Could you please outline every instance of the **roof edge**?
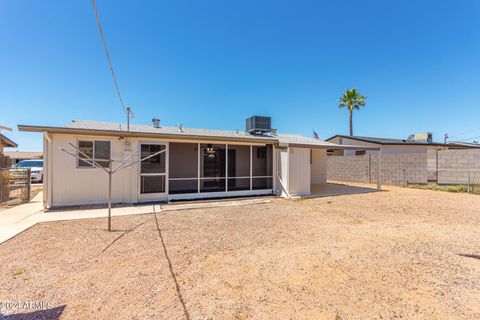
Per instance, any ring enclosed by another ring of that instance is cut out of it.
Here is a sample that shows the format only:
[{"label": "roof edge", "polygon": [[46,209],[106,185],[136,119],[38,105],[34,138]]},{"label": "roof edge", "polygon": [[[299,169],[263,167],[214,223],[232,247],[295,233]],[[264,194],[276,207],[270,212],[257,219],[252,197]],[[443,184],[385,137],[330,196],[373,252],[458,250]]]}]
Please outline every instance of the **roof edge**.
[{"label": "roof edge", "polygon": [[[18,144],[14,142],[14,141],[2,134],[0,134],[1,140],[3,144],[4,142],[4,147],[10,147],[17,148],[18,146]],[[6,143],[8,144],[5,144]]]},{"label": "roof edge", "polygon": [[420,142],[411,143],[403,142],[405,143],[399,142],[384,142],[374,141],[376,142],[366,139],[360,138],[353,136],[343,135],[339,135],[337,134],[325,140],[326,141],[328,141],[337,137],[340,137],[355,140],[374,144],[383,145],[397,145],[418,146],[443,146],[447,147],[449,145],[447,144],[435,142],[430,143]]},{"label": "roof edge", "polygon": [[278,138],[263,138],[259,137],[251,138],[247,136],[238,138],[232,137],[214,136],[187,134],[155,133],[138,132],[130,131],[107,130],[97,129],[74,128],[62,127],[42,126],[24,125],[20,124],[17,126],[19,131],[26,132],[44,132],[53,133],[76,134],[89,134],[111,136],[136,137],[160,137],[172,139],[213,140],[245,142],[245,141],[269,143],[274,143],[278,142]]}]

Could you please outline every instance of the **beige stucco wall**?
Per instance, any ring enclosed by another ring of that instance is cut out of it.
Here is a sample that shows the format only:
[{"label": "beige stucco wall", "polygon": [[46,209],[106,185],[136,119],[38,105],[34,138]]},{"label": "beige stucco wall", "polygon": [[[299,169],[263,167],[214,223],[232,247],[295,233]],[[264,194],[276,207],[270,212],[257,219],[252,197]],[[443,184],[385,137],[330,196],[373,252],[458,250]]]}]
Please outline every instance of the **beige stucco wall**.
[{"label": "beige stucco wall", "polygon": [[326,183],[327,177],[327,155],[325,149],[312,149],[311,154],[310,179],[312,184],[322,184]]}]

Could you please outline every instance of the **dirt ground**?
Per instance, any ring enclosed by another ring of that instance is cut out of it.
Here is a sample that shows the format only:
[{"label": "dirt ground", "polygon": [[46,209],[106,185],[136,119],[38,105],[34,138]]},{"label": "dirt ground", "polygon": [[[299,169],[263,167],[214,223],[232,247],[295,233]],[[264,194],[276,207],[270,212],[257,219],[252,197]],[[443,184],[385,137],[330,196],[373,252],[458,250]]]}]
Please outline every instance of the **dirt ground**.
[{"label": "dirt ground", "polygon": [[400,188],[390,188],[386,191],[292,201],[274,198],[270,203],[226,208],[188,210],[137,216],[114,217],[114,233],[105,232],[106,219],[97,219],[50,223],[37,225],[0,246],[0,302],[42,301],[51,309],[44,312],[11,307],[0,311],[17,314],[6,319],[170,319],[398,319],[480,319],[480,196]]}]

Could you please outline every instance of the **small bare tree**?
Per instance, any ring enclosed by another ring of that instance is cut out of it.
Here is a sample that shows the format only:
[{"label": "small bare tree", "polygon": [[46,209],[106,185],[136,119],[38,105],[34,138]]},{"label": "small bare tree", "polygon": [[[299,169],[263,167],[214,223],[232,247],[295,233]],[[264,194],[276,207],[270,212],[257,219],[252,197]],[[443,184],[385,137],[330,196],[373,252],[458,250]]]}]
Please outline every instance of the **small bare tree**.
[{"label": "small bare tree", "polygon": [[108,231],[111,231],[111,217],[112,195],[112,175],[118,171],[126,168],[143,161],[158,155],[166,151],[166,149],[160,151],[143,158],[129,163],[126,163],[138,152],[134,152],[124,159],[115,167],[112,166],[113,162],[111,158],[108,160],[109,164],[107,168],[101,165],[97,161],[99,160],[88,156],[78,148],[71,143],[68,144],[77,151],[76,152],[68,150],[60,146],[59,149],[81,161],[83,161],[91,165],[96,168],[100,168],[104,170],[108,175]]}]

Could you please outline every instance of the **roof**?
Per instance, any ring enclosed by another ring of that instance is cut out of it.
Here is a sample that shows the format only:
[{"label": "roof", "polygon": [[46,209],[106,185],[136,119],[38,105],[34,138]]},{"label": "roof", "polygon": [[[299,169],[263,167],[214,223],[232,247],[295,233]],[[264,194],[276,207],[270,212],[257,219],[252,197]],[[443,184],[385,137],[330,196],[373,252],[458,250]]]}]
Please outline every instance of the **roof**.
[{"label": "roof", "polygon": [[459,142],[458,142],[452,141],[447,143],[448,146],[458,147],[465,148],[480,148],[480,144],[478,143]]},{"label": "roof", "polygon": [[18,151],[7,151],[6,150],[5,155],[12,159],[27,159],[42,158],[43,156],[43,152],[38,152]]},{"label": "roof", "polygon": [[179,127],[165,126],[161,126],[157,128],[147,125],[130,124],[128,132],[126,124],[115,123],[83,120],[75,120],[70,123],[62,127],[37,126],[23,125],[17,125],[20,131],[40,132],[89,134],[108,135],[134,136],[141,137],[158,137],[182,139],[190,139],[213,138],[224,140],[268,142],[276,142],[277,138],[270,136],[258,136],[249,134],[242,131],[217,130],[209,129],[183,128],[180,132]]},{"label": "roof", "polygon": [[7,137],[2,134],[0,134],[0,138],[1,144],[5,147],[18,147],[18,145],[13,141]]},{"label": "roof", "polygon": [[[195,140],[206,139],[215,139],[223,141],[237,141],[259,143],[282,143],[290,146],[312,148],[349,149],[365,149],[365,146],[358,146],[340,145],[321,140],[298,135],[281,134],[273,136],[263,135],[254,135],[240,131],[188,128],[183,128],[180,132],[179,127],[167,126],[161,126],[157,128],[150,125],[143,125],[131,124],[128,132],[125,124],[84,120],[75,120],[70,123],[62,127],[18,125],[19,131],[36,132],[79,134],[127,136],[134,137],[149,137],[173,139],[191,139]],[[378,148],[368,148],[371,149],[378,150]]]},{"label": "roof", "polygon": [[346,138],[359,141],[366,142],[383,145],[419,145],[442,146],[449,146],[443,143],[429,142],[415,141],[413,140],[399,139],[388,138],[372,137],[356,136],[340,135],[335,135],[325,140],[329,141],[337,137]]},{"label": "roof", "polygon": [[284,143],[296,147],[325,148],[334,149],[360,149],[364,150],[365,149],[377,150],[380,148],[360,146],[348,145],[341,145],[313,138],[303,136],[299,135],[285,134],[279,134],[278,139],[280,144]]}]

